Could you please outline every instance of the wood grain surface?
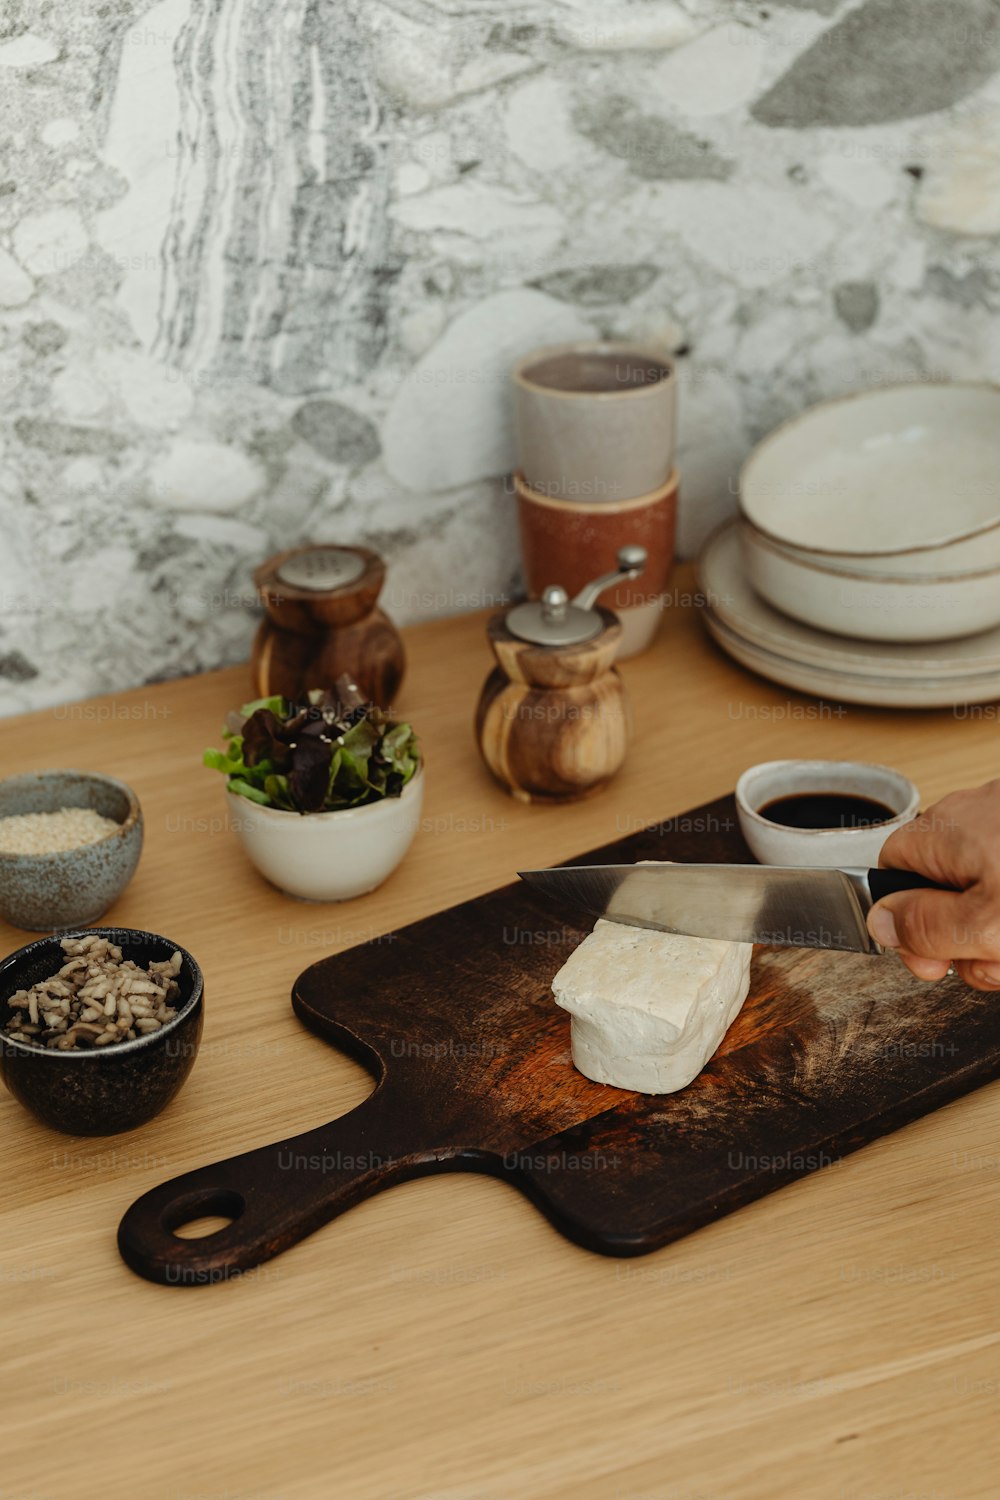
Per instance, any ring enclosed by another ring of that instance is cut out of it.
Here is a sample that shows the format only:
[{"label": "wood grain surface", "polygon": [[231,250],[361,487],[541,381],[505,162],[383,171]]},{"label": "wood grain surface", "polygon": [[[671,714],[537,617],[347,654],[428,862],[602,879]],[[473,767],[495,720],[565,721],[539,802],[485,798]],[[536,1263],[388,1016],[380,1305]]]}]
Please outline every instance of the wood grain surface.
[{"label": "wood grain surface", "polygon": [[[0,1491],[7,1500],[197,1500],[897,1500],[994,1500],[1000,1389],[1000,1086],[992,1084],[642,1261],[607,1261],[568,1244],[506,1183],[464,1174],[404,1184],[354,1209],[336,1226],[243,1277],[187,1293],[141,1281],[120,1263],[113,1229],[130,1202],[163,1179],[345,1114],[371,1091],[367,1072],[307,1031],[288,1005],[293,979],[311,962],[507,882],[516,868],[563,860],[728,791],[747,764],[778,756],[858,756],[899,766],[932,798],[1000,771],[1000,718],[994,705],[964,715],[836,708],[754,679],[716,651],[689,609],[694,582],[680,571],[658,644],[621,668],[635,705],[635,736],[625,768],[603,794],[570,806],[519,806],[496,786],[481,763],[471,730],[474,705],[492,660],[480,615],[406,631],[410,665],[399,704],[423,735],[429,771],[424,824],[408,859],[382,890],[341,907],[300,905],[278,896],[247,865],[225,819],[221,779],[199,766],[200,752],[251,686],[243,668],[4,721],[0,735],[5,772],[71,764],[124,776],[141,796],[148,836],[138,875],[107,920],[161,931],[189,948],[205,968],[208,998],[204,1047],[189,1083],[163,1116],[132,1135],[79,1141],[47,1132],[7,1096],[0,1099],[6,1170],[0,1207],[3,1451]],[[25,934],[0,927],[0,952],[13,951]],[[545,920],[522,940],[550,941]]]},{"label": "wood grain surface", "polygon": [[254,582],[266,611],[256,633],[251,650],[251,670],[255,697],[278,695],[302,702],[312,688],[332,688],[345,673],[375,702],[385,705],[395,701],[405,670],[405,651],[397,628],[377,604],[386,577],[383,559],[366,547],[340,549],[353,553],[366,565],[358,580],[335,589],[318,591],[290,585],[279,576],[283,567],[292,559],[313,549],[299,546],[274,555],[254,571]]},{"label": "wood grain surface", "polygon": [[[558,908],[554,940],[526,945],[517,939],[552,912],[519,881],[454,907],[310,966],[293,985],[293,1007],[307,1026],[367,1066],[378,1088],[361,1106],[324,1126],[160,1183],[128,1209],[119,1229],[119,1248],[130,1267],[158,1283],[192,1287],[223,1279],[269,1261],[352,1206],[397,1183],[458,1170],[489,1173],[524,1191],[561,1232],[592,1251],[623,1256],[644,1255],[808,1173],[838,1165],[844,1154],[1000,1075],[1000,1011],[956,977],[917,987],[899,964],[868,955],[755,948],[747,1001],[708,1066],[687,1088],[672,1096],[648,1096],[593,1083],[572,1066],[569,1016],[551,1000],[552,977],[589,928]],[[653,859],[719,864],[750,861],[730,795],[683,815],[686,833],[652,828],[588,853],[587,862],[621,864]],[[209,1237],[181,1237],[176,1228],[214,1213],[232,1218]]]},{"label": "wood grain surface", "polygon": [[622,633],[621,623],[611,611],[597,606],[603,629],[591,640],[560,647],[545,647],[519,639],[507,627],[507,611],[500,611],[487,621],[486,632],[498,663],[484,684],[476,712],[476,735],[484,761],[496,778],[517,799],[525,802],[572,801],[600,791],[624,764],[633,719],[627,693],[614,663]]}]

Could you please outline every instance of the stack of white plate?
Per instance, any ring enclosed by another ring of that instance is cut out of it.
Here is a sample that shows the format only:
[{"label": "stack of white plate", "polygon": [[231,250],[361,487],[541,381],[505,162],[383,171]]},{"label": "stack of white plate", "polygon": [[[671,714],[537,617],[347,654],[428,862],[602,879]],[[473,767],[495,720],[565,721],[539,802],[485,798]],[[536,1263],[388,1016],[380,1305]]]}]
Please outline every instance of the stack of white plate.
[{"label": "stack of white plate", "polygon": [[1000,628],[944,643],[905,644],[851,641],[803,624],[770,606],[751,586],[744,570],[738,524],[735,520],[713,535],[703,551],[699,565],[699,585],[705,600],[704,618],[712,636],[735,660],[768,678],[798,690],[841,701],[892,707],[936,707],[989,702],[1000,697]]},{"label": "stack of white plate", "polygon": [[921,384],[885,388],[817,406],[777,430],[754,450],[741,473],[741,518],[710,539],[700,562],[701,585],[708,598],[707,624],[719,643],[745,665],[789,686],[848,701],[919,707],[988,701],[1000,695],[1000,389],[989,384]]}]

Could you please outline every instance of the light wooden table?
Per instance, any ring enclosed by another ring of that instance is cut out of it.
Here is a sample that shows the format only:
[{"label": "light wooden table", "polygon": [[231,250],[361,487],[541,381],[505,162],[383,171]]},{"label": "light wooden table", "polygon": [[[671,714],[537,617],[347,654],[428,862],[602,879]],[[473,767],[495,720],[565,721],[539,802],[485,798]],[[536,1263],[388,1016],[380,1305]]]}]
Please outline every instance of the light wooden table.
[{"label": "light wooden table", "polygon": [[[222,779],[199,766],[202,747],[217,742],[224,711],[250,696],[246,671],[234,669],[7,721],[0,728],[4,773],[63,764],[120,774],[139,792],[148,834],[139,874],[111,914],[115,922],[160,930],[190,948],[206,970],[207,1020],[202,1055],[184,1091],[160,1118],[133,1135],[75,1140],[42,1129],[6,1094],[0,1102],[4,1168],[0,1215],[0,1497],[11,1500],[523,1500],[994,1500],[1000,1439],[1000,1086],[989,1087],[647,1259],[615,1263],[571,1246],[512,1188],[487,1178],[459,1175],[412,1182],[365,1203],[243,1281],[197,1289],[158,1288],[134,1276],[117,1258],[117,1219],[140,1192],[181,1171],[320,1124],[360,1102],[370,1087],[365,1073],[299,1025],[288,1004],[291,981],[311,961],[507,881],[519,865],[555,862],[729,790],[742,767],[773,756],[860,757],[893,763],[915,778],[928,799],[1000,771],[1000,722],[992,709],[976,717],[832,708],[768,685],[732,665],[706,641],[685,596],[694,584],[683,570],[658,645],[625,668],[638,726],[629,764],[607,793],[575,807],[525,808],[506,798],[487,778],[472,742],[471,713],[489,661],[481,616],[444,621],[408,631],[409,671],[399,706],[420,730],[429,763],[425,826],[406,862],[381,891],[343,906],[306,906],[284,899],[255,876],[223,821]],[[1,928],[0,952],[20,946],[26,935]]]}]

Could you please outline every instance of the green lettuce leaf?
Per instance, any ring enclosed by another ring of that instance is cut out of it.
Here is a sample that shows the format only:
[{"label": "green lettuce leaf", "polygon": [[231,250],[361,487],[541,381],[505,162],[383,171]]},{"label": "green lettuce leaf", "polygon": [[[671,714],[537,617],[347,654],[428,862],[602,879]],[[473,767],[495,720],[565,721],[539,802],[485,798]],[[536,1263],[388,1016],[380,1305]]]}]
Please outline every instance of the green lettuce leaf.
[{"label": "green lettuce leaf", "polygon": [[261,805],[304,814],[361,806],[399,795],[420,766],[420,752],[410,724],[393,724],[383,710],[338,686],[338,691],[309,694],[309,703],[293,704],[274,696],[244,705],[240,713],[231,713],[223,730],[225,749],[207,749],[202,756],[205,767],[223,772],[233,792]]},{"label": "green lettuce leaf", "polygon": [[231,777],[227,784],[228,790],[258,804],[267,806],[272,805],[271,800],[264,790],[250,785],[243,779],[236,777]]}]

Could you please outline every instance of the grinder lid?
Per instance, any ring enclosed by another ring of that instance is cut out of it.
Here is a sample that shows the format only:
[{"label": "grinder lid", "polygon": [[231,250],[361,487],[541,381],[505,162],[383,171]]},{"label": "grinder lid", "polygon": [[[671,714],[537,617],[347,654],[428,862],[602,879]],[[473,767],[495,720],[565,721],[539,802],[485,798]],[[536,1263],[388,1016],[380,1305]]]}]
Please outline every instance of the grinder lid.
[{"label": "grinder lid", "polygon": [[581,644],[596,637],[604,628],[604,620],[595,606],[598,596],[606,589],[621,581],[638,577],[643,570],[647,559],[646,549],[636,545],[621,547],[617,555],[617,570],[591,581],[571,600],[565,588],[559,585],[550,585],[543,592],[540,599],[527,601],[514,607],[508,614],[505,622],[509,631],[521,640],[547,647],[554,647]]},{"label": "grinder lid", "polygon": [[328,592],[356,582],[366,570],[367,560],[355,551],[333,545],[320,545],[293,554],[281,564],[274,576],[279,581],[290,587],[307,591]]}]

